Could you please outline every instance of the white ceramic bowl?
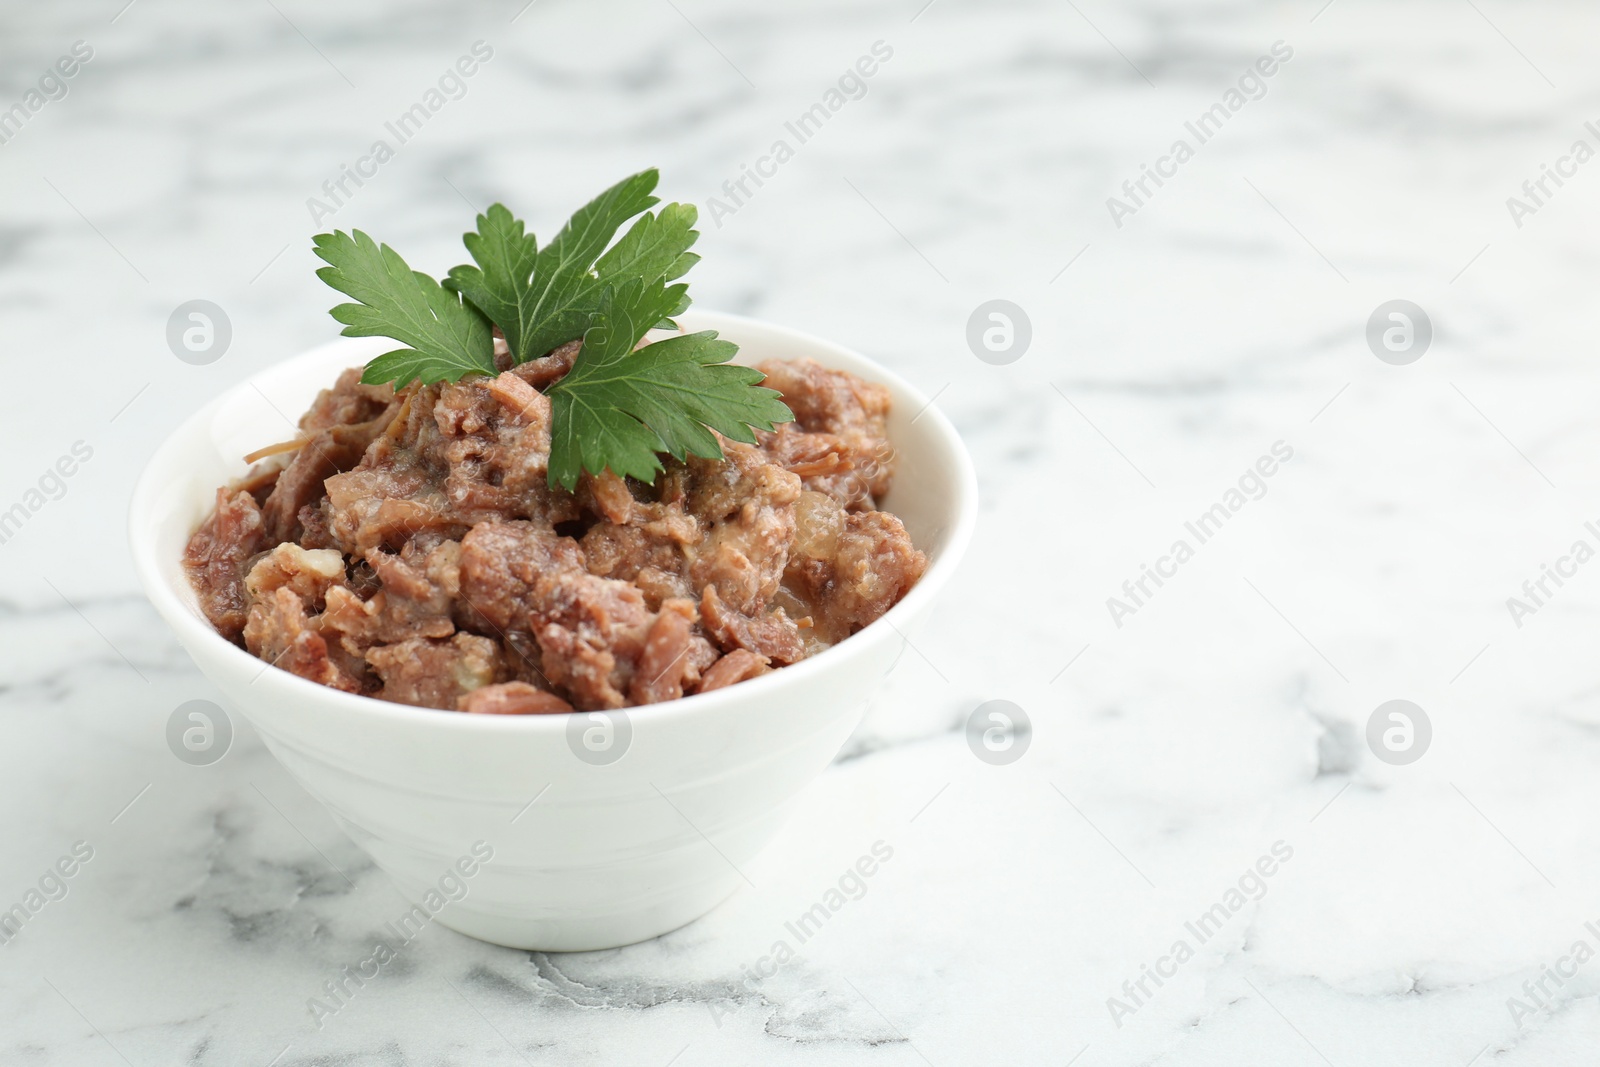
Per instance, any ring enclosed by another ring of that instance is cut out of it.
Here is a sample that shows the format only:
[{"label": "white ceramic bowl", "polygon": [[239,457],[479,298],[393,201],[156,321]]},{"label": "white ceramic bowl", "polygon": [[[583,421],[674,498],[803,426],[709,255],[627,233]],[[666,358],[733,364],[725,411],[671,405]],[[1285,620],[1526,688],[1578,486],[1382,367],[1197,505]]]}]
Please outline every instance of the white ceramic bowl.
[{"label": "white ceramic bowl", "polygon": [[[413,901],[446,926],[493,943],[527,949],[582,950],[620,946],[668,932],[706,913],[742,883],[741,867],[775,834],[796,794],[834,758],[903,647],[903,638],[952,574],[970,538],[978,505],[972,462],[950,422],[909,384],[852,351],[788,329],[723,314],[690,313],[680,323],[688,330],[713,328],[741,345],[739,362],[806,356],[888,386],[894,397],[889,433],[900,459],[885,507],[898,515],[931,563],[923,579],[882,619],[815,658],[722,690],[629,711],[616,720],[575,715],[486,716],[416,708],[336,691],[266,665],[216,634],[201,614],[179,561],[186,541],[213,504],[216,487],[245,472],[242,455],[288,435],[285,415],[296,418],[338,373],[394,346],[383,338],[342,339],[289,360],[224,394],[181,425],[153,455],[134,492],[130,517],[131,550],[144,590],[206,676],[222,691],[230,709],[247,717],[274,755]],[[608,742],[616,761],[587,763],[568,740],[588,730],[591,749]],[[428,895],[453,868],[461,872],[444,880],[449,894]]]}]

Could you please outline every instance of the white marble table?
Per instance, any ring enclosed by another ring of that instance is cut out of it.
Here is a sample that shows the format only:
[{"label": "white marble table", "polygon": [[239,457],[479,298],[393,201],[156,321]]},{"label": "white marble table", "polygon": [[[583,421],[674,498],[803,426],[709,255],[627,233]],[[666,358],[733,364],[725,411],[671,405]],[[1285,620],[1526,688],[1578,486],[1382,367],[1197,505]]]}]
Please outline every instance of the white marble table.
[{"label": "white marble table", "polygon": [[[20,102],[27,120],[0,148],[1,510],[24,507],[0,550],[0,907],[38,911],[0,951],[0,1063],[11,1064],[1067,1064],[1545,1065],[1592,1063],[1600,998],[1600,851],[1592,828],[1600,801],[1600,567],[1561,562],[1600,516],[1600,372],[1593,357],[1600,166],[1566,159],[1600,113],[1593,5],[1495,0],[1077,3],[712,3],[262,3],[100,0],[19,7],[0,13],[0,113]],[[620,951],[561,957],[498,949],[434,927],[319,1029],[306,1002],[368,947],[400,896],[242,725],[226,759],[202,768],[174,759],[163,732],[177,704],[215,696],[137,593],[120,532],[132,477],[173,421],[222,388],[334,333],[309,247],[315,198],[479,40],[493,55],[327,222],[375,231],[425,269],[446,269],[473,206],[501,197],[544,224],[623,172],[659,163],[666,195],[703,205],[699,303],[770,318],[852,343],[938,395],[978,460],[985,510],[969,564],[853,740],[730,902],[678,933]],[[880,840],[893,858],[775,975],[750,978],[787,927]],[[1396,298],[1425,308],[1435,336],[1414,364],[1381,363],[1363,339],[1369,314]],[[192,298],[225,308],[233,342],[214,364],[181,363],[163,338],[169,313]],[[997,297],[1026,309],[1033,342],[1015,363],[981,363],[964,340],[972,309]],[[1013,700],[1034,726],[1025,756],[1000,767],[976,759],[963,731],[973,708]],[[1365,738],[1373,709],[1396,698],[1426,710],[1432,742],[1414,763],[1381,762]],[[893,55],[780,166],[761,158],[879,40]],[[80,40],[93,56],[30,111],[26,91]],[[1293,53],[1227,108],[1229,91],[1279,41]],[[757,164],[773,175],[726,213],[710,200]],[[1228,492],[1277,443],[1293,456],[1240,496]],[[1204,543],[1184,526],[1223,504]],[[1527,600],[1546,563],[1570,574]],[[1130,198],[1145,163],[1170,175]],[[1545,163],[1568,174],[1528,200]],[[1169,574],[1130,600],[1146,564]],[[1186,127],[1219,103],[1203,142]]]}]

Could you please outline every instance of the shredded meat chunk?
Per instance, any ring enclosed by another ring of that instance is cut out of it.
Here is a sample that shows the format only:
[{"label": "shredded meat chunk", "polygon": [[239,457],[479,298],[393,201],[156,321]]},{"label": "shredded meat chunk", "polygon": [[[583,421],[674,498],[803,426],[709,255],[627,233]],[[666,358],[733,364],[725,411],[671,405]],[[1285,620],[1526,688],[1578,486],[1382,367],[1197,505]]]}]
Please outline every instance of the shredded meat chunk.
[{"label": "shredded meat chunk", "polygon": [[395,644],[370,648],[365,657],[383,682],[380,697],[396,702],[436,708],[452,708],[467,694],[496,682],[504,667],[499,647],[492,639],[470,634],[458,634],[447,641],[425,638],[410,638]]},{"label": "shredded meat chunk", "polygon": [[262,509],[269,541],[274,544],[296,539],[301,532],[300,512],[325,496],[324,483],[331,476],[356,466],[375,437],[384,430],[393,412],[395,397],[391,385],[361,385],[359,369],[352,368],[342,374],[332,389],[322,390],[299,424],[305,439],[266,497]]},{"label": "shredded meat chunk", "polygon": [[297,452],[294,458],[278,478],[263,507],[269,537],[275,544],[295,539],[301,533],[300,512],[311,508],[325,493],[323,486],[328,477],[355,466],[382,425],[365,424],[358,426],[338,426],[315,434]]},{"label": "shredded meat chunk", "polygon": [[694,666],[691,657],[696,639],[692,629],[696,620],[696,609],[692,600],[674,599],[666,602],[651,626],[629,690],[629,696],[634,704],[649,704],[677,698],[683,695],[685,677],[690,674]]},{"label": "shredded meat chunk", "polygon": [[787,584],[809,608],[821,638],[835,644],[886,613],[921,577],[926,567],[926,557],[914,547],[900,519],[883,511],[848,514],[830,552],[822,558],[795,557],[786,574]]},{"label": "shredded meat chunk", "polygon": [[543,388],[564,377],[573,365],[581,348],[582,340],[574,340],[560,346],[544,357],[531,360],[512,369],[514,373],[535,388]]},{"label": "shredded meat chunk", "polygon": [[780,607],[754,617],[743,614],[723,604],[715,586],[706,586],[701,601],[701,614],[706,630],[722,647],[744,649],[757,654],[765,662],[774,661],[785,664],[797,662],[806,656],[807,650],[796,625]]},{"label": "shredded meat chunk", "polygon": [[640,591],[630,583],[596,577],[585,572],[568,571],[540,583],[531,615],[546,677],[556,688],[568,691],[575,706],[583,710],[622,707],[653,621]]},{"label": "shredded meat chunk", "polygon": [[473,528],[462,541],[459,565],[460,595],[464,618],[480,620],[487,628],[504,633],[512,631],[533,632],[533,610],[544,601],[539,589],[563,575],[584,570],[583,550],[574,539],[556,534],[553,529],[525,521],[506,522],[485,522]]},{"label": "shredded meat chunk", "polygon": [[760,436],[762,446],[773,461],[803,479],[805,489],[825,493],[850,510],[873,510],[876,498],[886,493],[893,476],[894,453],[886,435],[890,400],[888,389],[845,372],[828,369],[807,358],[793,361],[768,361],[757,366],[768,376],[765,385],[779,391],[797,419]]},{"label": "shredded meat chunk", "polygon": [[497,330],[495,375],[395,389],[361,384],[359,370],[348,371],[319,395],[299,423],[301,439],[261,449],[270,459],[218,494],[216,508],[190,539],[183,559],[205,615],[222,634],[284,670],[339,689],[409,704],[476,714],[543,714],[650,704],[722,688],[816,654],[882,616],[920,577],[927,564],[898,519],[875,508],[892,480],[888,390],[807,360],[760,365],[797,417],[751,445],[720,438],[722,459],[671,459],[652,485],[604,472],[584,475],[574,493],[548,485],[552,404],[545,391],[570,370],[581,346],[576,341],[515,367]]},{"label": "shredded meat chunk", "polygon": [[689,577],[694,588],[715,587],[720,596],[740,612],[759,613],[779,586],[795,531],[795,503],[801,492],[800,478],[773,463],[756,447],[723,441],[724,459],[716,462],[692,457],[689,463],[691,474],[686,506],[708,532],[697,548]]},{"label": "shredded meat chunk", "polygon": [[768,670],[766,662],[761,656],[744,649],[735,649],[719,659],[705,672],[698,691],[704,693],[758,676]]},{"label": "shredded meat chunk", "polygon": [[262,515],[254,497],[247,491],[230,492],[225,488],[218,488],[216,508],[189,540],[183,562],[198,595],[200,606],[207,619],[224,637],[237,642],[245,625],[249,606],[243,583],[246,562],[263,548],[265,539]]},{"label": "shredded meat chunk", "polygon": [[362,424],[372,421],[387,412],[391,414],[397,396],[391,384],[362,384],[362,368],[350,368],[340,374],[332,388],[320,391],[298,425],[304,433],[316,433],[336,426]]},{"label": "shredded meat chunk", "polygon": [[245,587],[252,600],[260,599],[280,588],[289,588],[308,607],[321,604],[330,588],[345,578],[345,564],[343,555],[332,549],[306,549],[292,542],[277,546],[254,564],[245,578]]},{"label": "shredded meat chunk", "polygon": [[660,499],[636,500],[633,485],[608,471],[598,477],[586,478],[580,486],[580,499],[586,498],[600,517],[581,538],[587,565],[592,574],[631,582],[640,588],[652,610],[658,610],[666,599],[692,597],[688,573],[693,555],[706,534],[701,521],[685,511],[687,470],[675,464],[658,480]]},{"label": "shredded meat chunk", "polygon": [[457,699],[456,708],[461,711],[483,714],[541,714],[571,712],[571,705],[556,695],[521,681],[513,681],[483,686]]},{"label": "shredded meat chunk", "polygon": [[325,638],[312,627],[301,598],[289,586],[282,586],[252,603],[243,632],[244,640],[248,651],[273,665],[314,682],[350,692],[360,691],[361,684],[333,661]]}]

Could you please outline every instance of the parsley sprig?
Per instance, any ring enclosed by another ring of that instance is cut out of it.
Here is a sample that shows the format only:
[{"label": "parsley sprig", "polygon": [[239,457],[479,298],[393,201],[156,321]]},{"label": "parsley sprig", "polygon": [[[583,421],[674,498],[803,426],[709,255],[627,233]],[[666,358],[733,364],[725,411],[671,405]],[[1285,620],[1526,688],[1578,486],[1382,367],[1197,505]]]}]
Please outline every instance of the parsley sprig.
[{"label": "parsley sprig", "polygon": [[[650,483],[663,468],[659,454],[722,458],[717,435],[753,443],[755,431],[794,419],[776,391],[759,386],[761,372],[728,363],[738,347],[709,330],[639,345],[650,329],[676,328],[673,318],[689,308],[686,284],[676,283],[697,261],[694,205],[670,202],[653,213],[658,172],[652,168],[619,182],[577,211],[550,243],[540,248],[533,233],[502,204],[493,204],[463,239],[473,263],[454,267],[442,283],[409,267],[397,252],[359,230],[316,235],[313,251],[328,264],[316,272],[328,285],[354,299],[330,310],[347,336],[386,336],[408,345],[369,361],[362,380],[369,383],[453,382],[469,374],[496,374],[491,323],[503,332],[513,363],[526,362],[580,337],[583,345],[569,374],[549,388],[554,414],[548,484],[573,490],[582,472],[614,472]],[[635,223],[613,244],[617,232],[631,218]]]}]

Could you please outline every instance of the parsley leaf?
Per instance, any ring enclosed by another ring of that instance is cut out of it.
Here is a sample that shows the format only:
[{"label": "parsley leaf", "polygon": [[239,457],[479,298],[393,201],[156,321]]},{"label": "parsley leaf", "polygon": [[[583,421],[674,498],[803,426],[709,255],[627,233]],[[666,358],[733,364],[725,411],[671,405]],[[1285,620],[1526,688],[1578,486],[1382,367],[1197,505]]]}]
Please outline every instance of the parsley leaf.
[{"label": "parsley leaf", "polygon": [[476,265],[463,265],[452,269],[444,285],[460,293],[502,328],[514,363],[536,358],[565,342],[582,336],[607,284],[635,276],[651,279],[676,270],[667,280],[678,277],[699,258],[685,253],[698,235],[692,231],[694,212],[690,206],[685,225],[683,205],[668,205],[658,217],[645,214],[606,257],[601,257],[623,223],[659,202],[651,193],[660,176],[653,167],[618,183],[578,210],[546,248],[538,249],[534,236],[500,203],[477,217],[478,231],[463,238]]},{"label": "parsley leaf", "polygon": [[366,383],[455,380],[470,372],[496,374],[490,323],[478,309],[466,303],[427,275],[411,270],[397,252],[358,230],[349,235],[341,231],[314,236],[314,253],[330,265],[316,271],[325,283],[359,302],[336,305],[329,314],[345,325],[344,336],[386,336],[411,347],[389,352],[369,362],[361,380]]},{"label": "parsley leaf", "polygon": [[478,266],[458,266],[452,269],[443,283],[444,287],[458,293],[501,328],[515,360],[523,361],[518,355],[536,312],[532,291],[528,284],[538,259],[536,238],[504,205],[497,203],[476,218],[477,231],[463,235],[463,241]]},{"label": "parsley leaf", "polygon": [[636,279],[607,289],[572,370],[547,391],[553,403],[553,427],[548,484],[574,490],[581,472],[606,470],[652,483],[663,467],[657,453],[666,452],[681,460],[689,453],[716,459],[724,455],[712,429],[734,440],[755,443],[754,428],[766,430],[794,418],[775,390],[758,387],[764,376],[754,369],[728,364],[738,347],[709,331],[674,337],[634,350],[647,331],[687,307],[686,285]]},{"label": "parsley leaf", "polygon": [[[664,206],[657,215],[646,214],[595,264],[600,287],[610,282],[621,282],[635,276],[647,283],[655,281],[671,282],[682,276],[700,260],[698,255],[688,251],[700,235],[693,228],[697,218],[697,208],[692,204],[673,203]],[[670,313],[679,314],[688,308],[686,299],[683,305]]]}]

